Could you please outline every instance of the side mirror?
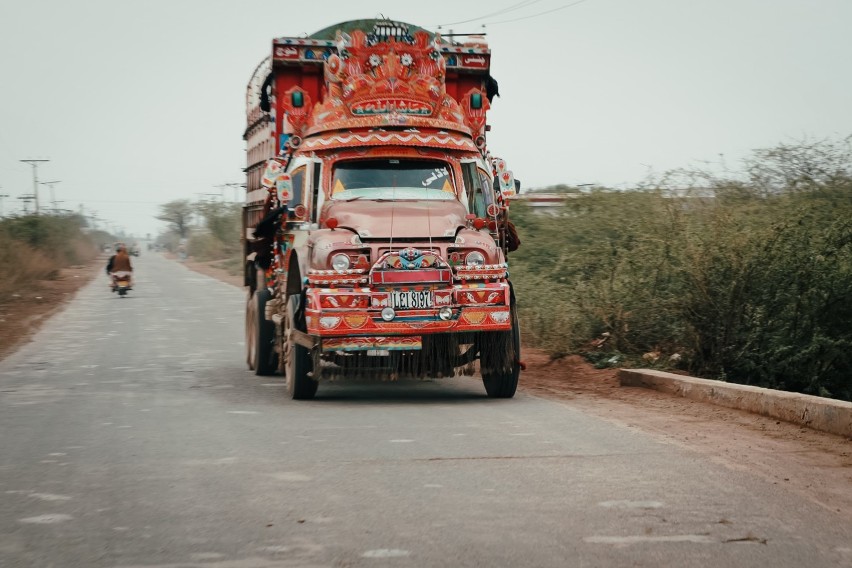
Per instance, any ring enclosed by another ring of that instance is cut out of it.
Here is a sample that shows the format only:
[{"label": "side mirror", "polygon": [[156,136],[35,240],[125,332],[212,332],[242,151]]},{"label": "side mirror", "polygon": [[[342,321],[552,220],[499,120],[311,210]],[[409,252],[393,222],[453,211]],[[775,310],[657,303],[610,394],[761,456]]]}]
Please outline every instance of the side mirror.
[{"label": "side mirror", "polygon": [[263,188],[270,189],[276,185],[276,181],[280,173],[282,173],[282,166],[281,162],[275,159],[268,159],[264,172],[261,179],[261,184]]},{"label": "side mirror", "polygon": [[292,194],[292,182],[291,177],[288,173],[282,172],[276,177],[276,190],[279,203],[286,205],[290,201]]},{"label": "side mirror", "polygon": [[499,174],[498,176],[500,191],[504,199],[515,197],[517,184],[511,171],[507,170]]},{"label": "side mirror", "polygon": [[520,180],[515,179],[514,181],[516,193],[517,194],[519,195],[521,192],[521,184]]}]

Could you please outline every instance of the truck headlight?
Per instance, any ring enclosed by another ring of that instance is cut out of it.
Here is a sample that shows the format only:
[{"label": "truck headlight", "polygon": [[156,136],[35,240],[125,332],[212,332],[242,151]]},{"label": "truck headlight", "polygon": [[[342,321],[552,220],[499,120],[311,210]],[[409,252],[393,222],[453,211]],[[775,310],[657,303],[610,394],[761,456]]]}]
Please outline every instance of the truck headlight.
[{"label": "truck headlight", "polygon": [[480,266],[484,265],[485,261],[484,255],[477,251],[472,251],[466,255],[465,260],[465,266]]},{"label": "truck headlight", "polygon": [[333,255],[331,260],[331,264],[333,269],[337,271],[341,271],[349,269],[351,264],[351,261],[348,255],[340,253]]}]

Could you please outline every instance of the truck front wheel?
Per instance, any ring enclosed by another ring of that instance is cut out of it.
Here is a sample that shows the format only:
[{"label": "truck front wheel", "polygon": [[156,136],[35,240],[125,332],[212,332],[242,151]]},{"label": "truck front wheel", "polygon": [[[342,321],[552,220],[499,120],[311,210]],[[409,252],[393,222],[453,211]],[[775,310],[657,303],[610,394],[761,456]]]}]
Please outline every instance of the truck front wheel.
[{"label": "truck front wheel", "polygon": [[299,309],[300,295],[291,295],[287,302],[286,320],[285,321],[283,346],[284,350],[284,372],[287,384],[288,392],[292,399],[301,400],[313,398],[317,391],[318,383],[309,376],[312,369],[312,362],[309,350],[305,347],[296,343],[290,335],[289,330],[294,329],[305,332],[304,315],[300,319],[297,314],[304,314]]},{"label": "truck front wheel", "polygon": [[511,309],[511,330],[503,332],[484,332],[480,337],[480,365],[483,382],[488,398],[512,398],[516,391],[519,379],[521,350],[519,322],[516,307],[513,302]]}]

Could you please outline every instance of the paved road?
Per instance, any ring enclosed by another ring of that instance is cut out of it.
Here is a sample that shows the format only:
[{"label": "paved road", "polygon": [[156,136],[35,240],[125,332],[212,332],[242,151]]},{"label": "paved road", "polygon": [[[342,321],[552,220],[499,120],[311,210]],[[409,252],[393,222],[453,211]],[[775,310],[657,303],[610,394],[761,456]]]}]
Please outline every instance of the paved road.
[{"label": "paved road", "polygon": [[125,300],[110,295],[101,277],[90,285],[29,344],[0,364],[0,567],[46,567],[273,568],[295,566],[762,566],[785,567],[852,566],[852,529],[836,515],[745,472],[732,471],[678,447],[662,443],[638,431],[593,418],[568,405],[521,394],[513,400],[488,400],[479,382],[471,379],[379,385],[322,385],[316,401],[288,401],[280,378],[256,377],[243,366],[243,292],[153,254],[136,258],[138,286]]}]

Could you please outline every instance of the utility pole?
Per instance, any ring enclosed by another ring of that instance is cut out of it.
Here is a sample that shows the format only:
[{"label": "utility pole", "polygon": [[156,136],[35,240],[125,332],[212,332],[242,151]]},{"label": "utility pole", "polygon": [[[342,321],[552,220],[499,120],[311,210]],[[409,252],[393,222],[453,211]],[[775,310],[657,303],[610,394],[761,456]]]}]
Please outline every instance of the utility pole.
[{"label": "utility pole", "polygon": [[35,196],[31,194],[26,194],[17,198],[23,201],[24,214],[26,215],[29,214],[29,207],[28,209],[29,202],[35,200]]},{"label": "utility pole", "polygon": [[42,185],[46,185],[50,188],[50,192],[51,202],[53,206],[54,215],[58,215],[57,206],[57,202],[55,199],[54,189],[54,185],[61,182],[61,180],[56,180],[58,181],[38,182]]},{"label": "utility pole", "polygon": [[10,197],[10,195],[6,194],[0,194],[0,218],[4,218],[3,211],[3,199]]},{"label": "utility pole", "polygon": [[38,215],[39,213],[38,182],[37,173],[38,163],[43,162],[49,162],[49,159],[22,159],[21,162],[29,163],[33,169],[33,180],[35,207],[35,214]]},{"label": "utility pole", "polygon": [[[247,186],[241,183],[231,182],[232,183],[227,183],[214,186],[221,189],[223,195],[224,193],[224,188],[228,187],[232,187],[234,191],[234,202],[239,202],[238,195],[239,188],[244,188]],[[224,194],[223,198],[224,199]]]}]

